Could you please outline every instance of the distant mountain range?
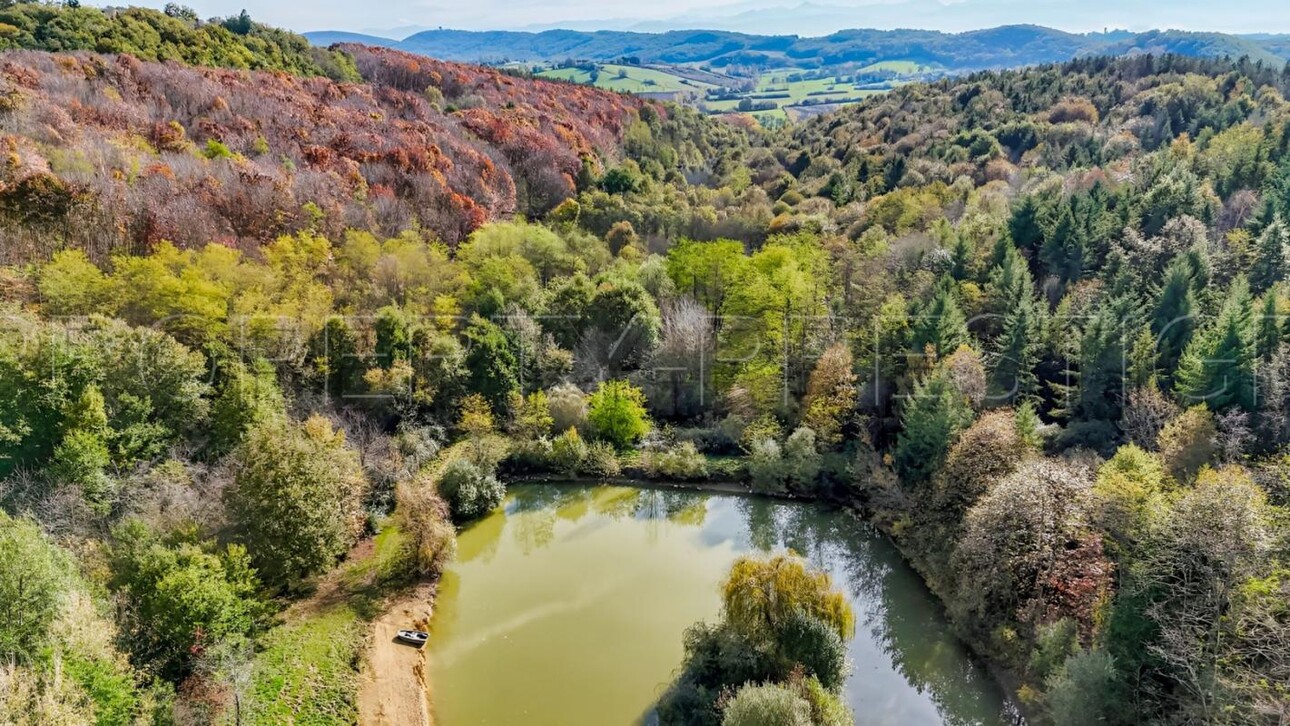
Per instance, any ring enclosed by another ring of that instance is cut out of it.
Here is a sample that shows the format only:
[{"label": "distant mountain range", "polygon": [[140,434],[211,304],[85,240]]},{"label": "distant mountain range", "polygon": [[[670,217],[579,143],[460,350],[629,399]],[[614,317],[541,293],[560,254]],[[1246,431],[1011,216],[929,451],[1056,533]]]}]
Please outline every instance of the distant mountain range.
[{"label": "distant mountain range", "polygon": [[869,64],[892,60],[905,60],[949,70],[976,70],[1061,61],[1084,55],[1122,55],[1136,53],[1171,53],[1196,56],[1245,56],[1278,66],[1290,58],[1290,35],[1237,35],[1176,31],[1116,32],[1076,34],[1034,25],[1013,25],[960,33],[919,30],[846,30],[819,37],[761,35],[709,30],[676,30],[659,33],[616,31],[547,30],[543,32],[428,30],[400,39],[336,31],[318,31],[304,34],[316,45],[350,42],[393,48],[447,60],[492,64],[508,62],[557,63],[567,60],[608,61],[629,57],[643,63],[679,64],[700,63],[719,68],[732,66],[820,68],[845,64]]}]

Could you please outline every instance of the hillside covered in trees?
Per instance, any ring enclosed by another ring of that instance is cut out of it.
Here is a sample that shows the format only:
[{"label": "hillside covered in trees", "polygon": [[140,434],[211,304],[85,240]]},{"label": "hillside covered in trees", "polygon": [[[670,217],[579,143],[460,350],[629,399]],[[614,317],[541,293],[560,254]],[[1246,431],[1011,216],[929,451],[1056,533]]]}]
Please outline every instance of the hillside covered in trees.
[{"label": "hillside covered in trees", "polygon": [[[334,233],[350,227],[392,234],[413,225],[432,230],[445,241],[457,242],[485,221],[515,214],[542,214],[574,191],[575,179],[618,146],[636,101],[563,85],[518,81],[495,72],[380,50],[352,47],[346,57],[371,83],[347,84],[319,78],[144,63],[130,56],[54,56],[31,52],[8,53],[0,61],[0,95],[4,97],[6,163],[0,202],[10,258],[60,241],[99,254],[121,249],[143,249],[165,239],[186,246],[214,241],[234,245],[267,241],[280,234],[311,228]],[[160,197],[171,200],[164,208],[151,203]]]},{"label": "hillside covered in trees", "polygon": [[[1283,723],[1290,715],[1290,578],[1287,574],[1290,412],[1290,71],[1251,62],[1176,57],[1096,58],[905,87],[779,132],[566,84],[535,82],[389,50],[340,46],[364,83],[340,83],[314,74],[189,67],[131,57],[27,50],[0,54],[0,232],[7,265],[0,274],[0,616],[0,721],[22,723],[352,722],[364,624],[386,588],[437,573],[451,553],[454,530],[498,505],[509,479],[528,475],[736,482],[753,491],[825,499],[856,508],[892,535],[946,606],[963,638],[994,665],[1033,723]],[[720,640],[723,625],[701,641],[668,703],[669,723],[712,723],[715,694],[690,711],[685,687],[728,682],[744,645]],[[778,668],[816,689],[838,681],[810,666],[786,641]],[[836,645],[846,636],[784,612],[782,635]],[[309,618],[294,607],[315,588],[332,597]]]},{"label": "hillside covered in trees", "polygon": [[488,63],[515,62],[612,61],[630,57],[642,63],[703,64],[713,67],[792,68],[812,69],[902,61],[957,71],[965,71],[1060,62],[1081,56],[1141,53],[1248,57],[1269,62],[1285,60],[1285,36],[1253,37],[1177,31],[1118,32],[1091,34],[1075,34],[1038,26],[1014,25],[957,33],[907,29],[894,30],[850,29],[816,37],[757,35],[717,30],[677,30],[661,32],[547,30],[543,32],[426,30],[401,39],[332,31],[308,32],[305,36],[319,46],[350,42],[378,45],[449,60]]}]

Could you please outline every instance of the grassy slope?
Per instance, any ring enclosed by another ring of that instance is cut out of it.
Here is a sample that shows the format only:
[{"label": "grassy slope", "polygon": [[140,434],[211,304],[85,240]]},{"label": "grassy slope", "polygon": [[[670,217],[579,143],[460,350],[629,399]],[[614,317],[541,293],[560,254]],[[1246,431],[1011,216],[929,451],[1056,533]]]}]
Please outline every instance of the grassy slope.
[{"label": "grassy slope", "polygon": [[342,565],[322,579],[313,596],[292,606],[284,613],[283,622],[265,636],[252,668],[250,691],[251,724],[273,724],[322,725],[358,722],[359,669],[367,639],[369,621],[380,613],[380,602],[400,589],[401,583],[396,576],[399,569],[403,538],[396,525],[384,527],[377,536],[358,545]]},{"label": "grassy slope", "polygon": [[[594,87],[615,91],[631,93],[654,93],[688,91],[700,91],[714,86],[702,82],[690,81],[660,70],[618,65],[603,65]],[[563,68],[542,72],[538,77],[569,81],[582,84],[591,84],[591,75],[588,71],[576,68]],[[620,78],[620,73],[626,76]]]}]

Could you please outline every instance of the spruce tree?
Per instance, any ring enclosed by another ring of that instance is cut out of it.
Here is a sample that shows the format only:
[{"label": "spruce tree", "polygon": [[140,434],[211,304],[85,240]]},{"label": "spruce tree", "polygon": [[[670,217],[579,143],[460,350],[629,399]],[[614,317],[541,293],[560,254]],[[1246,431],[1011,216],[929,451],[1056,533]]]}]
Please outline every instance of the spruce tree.
[{"label": "spruce tree", "polygon": [[1178,361],[1194,333],[1196,306],[1192,265],[1184,256],[1174,260],[1166,270],[1164,283],[1156,303],[1152,321],[1152,331],[1157,337],[1157,363],[1164,372],[1166,380],[1171,380]]},{"label": "spruce tree", "polygon": [[968,403],[943,368],[938,368],[924,380],[917,383],[902,415],[902,430],[899,436],[895,453],[895,465],[901,476],[909,482],[920,483],[929,480],[942,464],[956,436],[971,422],[972,413]]},{"label": "spruce tree", "polygon": [[1084,330],[1080,345],[1078,378],[1079,383],[1075,414],[1082,420],[1114,421],[1119,419],[1124,392],[1129,336],[1136,326],[1137,312],[1131,298],[1115,298],[1097,307],[1097,311]]},{"label": "spruce tree", "polygon": [[1040,258],[1048,272],[1064,281],[1072,281],[1080,279],[1085,265],[1088,241],[1086,231],[1076,218],[1069,204],[1065,204],[1059,212],[1051,233],[1047,235],[1040,251]]},{"label": "spruce tree", "polygon": [[943,358],[953,352],[960,346],[970,342],[965,316],[957,301],[954,280],[946,276],[937,285],[930,301],[923,307],[913,325],[912,345],[915,353],[920,353],[930,346],[938,358]]},{"label": "spruce tree", "polygon": [[1039,359],[1040,345],[1045,311],[1041,302],[1035,297],[1033,281],[1014,250],[1009,262],[997,269],[999,275],[992,277],[992,285],[998,284],[998,300],[1002,307],[1002,330],[994,348],[994,364],[991,380],[995,395],[1009,402],[1029,397],[1036,393],[1037,381],[1034,371]]},{"label": "spruce tree", "polygon": [[1046,235],[1046,219],[1048,215],[1038,195],[1028,195],[1018,204],[1009,221],[1009,230],[1011,238],[1016,246],[1034,252],[1038,252],[1044,242]]},{"label": "spruce tree", "polygon": [[1259,359],[1265,363],[1271,360],[1281,345],[1282,331],[1281,319],[1278,310],[1278,298],[1274,291],[1270,291],[1264,296],[1262,306],[1256,326],[1257,331],[1256,338],[1257,351]]},{"label": "spruce tree", "polygon": [[1238,406],[1247,411],[1255,410],[1255,387],[1254,383],[1256,350],[1253,304],[1245,278],[1238,278],[1232,285],[1216,323],[1194,337],[1181,358],[1176,380],[1176,389],[1188,405],[1203,403],[1216,412]]},{"label": "spruce tree", "polygon": [[1287,271],[1290,267],[1290,262],[1287,258],[1288,246],[1290,242],[1290,230],[1278,214],[1258,238],[1256,249],[1256,257],[1250,271],[1251,284],[1254,292],[1261,292],[1270,288],[1279,281],[1285,279]]}]

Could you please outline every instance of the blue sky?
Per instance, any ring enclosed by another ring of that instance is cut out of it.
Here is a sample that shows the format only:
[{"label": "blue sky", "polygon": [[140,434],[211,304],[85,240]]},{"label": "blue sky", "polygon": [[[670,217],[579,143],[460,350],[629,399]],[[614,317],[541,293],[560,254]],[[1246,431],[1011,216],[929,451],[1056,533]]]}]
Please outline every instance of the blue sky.
[{"label": "blue sky", "polygon": [[[441,27],[471,29],[541,29],[556,27],[651,30],[704,27],[763,33],[818,35],[849,27],[895,28],[907,27],[957,31],[1015,23],[1033,23],[1079,32],[1116,28],[1135,30],[1166,28],[1231,32],[1290,32],[1290,3],[1283,0],[1242,0],[1238,2],[1140,0],[649,0],[392,0],[367,3],[342,0],[188,0],[202,16],[234,14],[244,7],[257,19],[299,31],[330,29],[405,35],[423,28]],[[133,0],[138,3],[160,7],[165,0]]]}]

